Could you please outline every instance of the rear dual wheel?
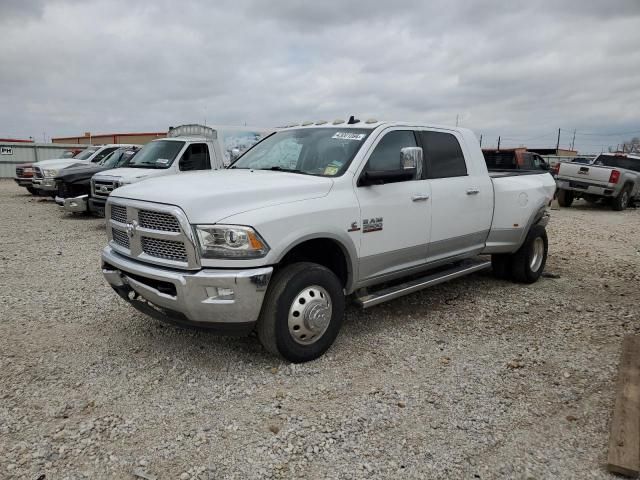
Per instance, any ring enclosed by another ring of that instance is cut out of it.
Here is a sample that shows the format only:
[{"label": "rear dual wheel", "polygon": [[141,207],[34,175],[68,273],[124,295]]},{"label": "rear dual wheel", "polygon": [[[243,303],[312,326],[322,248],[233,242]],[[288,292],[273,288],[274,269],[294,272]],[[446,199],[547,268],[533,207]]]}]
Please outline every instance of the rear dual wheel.
[{"label": "rear dual wheel", "polygon": [[540,225],[535,225],[530,230],[522,246],[513,254],[498,254],[492,255],[492,265],[495,276],[502,279],[510,279],[519,283],[533,283],[537,281],[544,270],[546,263],[548,252],[548,239],[546,231],[544,227]]},{"label": "rear dual wheel", "polygon": [[558,189],[557,199],[560,206],[568,208],[572,205],[574,199],[574,195],[572,191],[561,189],[559,191]]},{"label": "rear dual wheel", "polygon": [[338,334],[344,316],[345,298],[340,280],[332,271],[323,266],[308,262],[298,262],[284,267],[274,275],[264,300],[263,307],[257,326],[258,337],[265,348],[270,352],[294,363],[305,362],[319,357],[330,348]]}]

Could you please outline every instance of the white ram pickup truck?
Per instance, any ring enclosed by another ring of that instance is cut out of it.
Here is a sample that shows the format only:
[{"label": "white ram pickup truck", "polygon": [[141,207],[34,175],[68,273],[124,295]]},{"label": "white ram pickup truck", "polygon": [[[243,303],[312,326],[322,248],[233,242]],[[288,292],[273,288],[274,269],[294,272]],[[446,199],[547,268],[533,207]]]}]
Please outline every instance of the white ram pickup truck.
[{"label": "white ram pickup truck", "polygon": [[[91,181],[91,194],[88,200],[89,208],[92,212],[100,215],[104,214],[104,206],[107,198],[113,190],[121,186],[156,177],[172,175],[188,171],[221,169],[229,164],[229,156],[236,152],[226,151],[222,130],[202,125],[190,124],[171,128],[166,138],[154,140],[143,147],[130,162],[127,167],[103,171],[94,175]],[[246,148],[257,142],[266,130],[235,127],[228,130],[233,132],[234,147],[238,141]]]},{"label": "white ram pickup truck", "polygon": [[408,123],[351,120],[319,123],[280,130],[253,146],[227,169],[154,179],[114,190],[106,205],[108,244],[102,253],[102,273],[117,293],[139,310],[164,321],[247,334],[255,330],[266,349],[293,362],[309,361],[323,354],[335,340],[342,323],[347,296],[364,308],[492,266],[499,277],[527,283],[536,281],[544,270],[548,247],[547,236],[548,208],[556,190],[554,179],[547,172],[521,171],[489,173],[476,137],[470,130]]}]

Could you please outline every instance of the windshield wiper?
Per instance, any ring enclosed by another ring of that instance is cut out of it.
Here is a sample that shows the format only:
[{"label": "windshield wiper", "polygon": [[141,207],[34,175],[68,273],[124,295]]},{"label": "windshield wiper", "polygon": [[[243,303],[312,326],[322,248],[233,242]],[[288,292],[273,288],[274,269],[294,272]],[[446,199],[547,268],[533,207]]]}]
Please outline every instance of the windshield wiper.
[{"label": "windshield wiper", "polygon": [[267,169],[260,169],[262,170],[279,171],[291,173],[295,173],[306,174],[306,172],[304,172],[298,169],[290,169],[278,166],[274,166]]}]

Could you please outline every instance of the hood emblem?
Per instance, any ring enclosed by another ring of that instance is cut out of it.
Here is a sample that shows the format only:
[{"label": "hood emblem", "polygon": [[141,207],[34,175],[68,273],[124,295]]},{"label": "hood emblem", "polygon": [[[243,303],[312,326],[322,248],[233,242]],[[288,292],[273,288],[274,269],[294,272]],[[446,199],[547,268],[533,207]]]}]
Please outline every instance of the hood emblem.
[{"label": "hood emblem", "polygon": [[133,238],[135,234],[137,229],[138,223],[136,220],[132,220],[132,221],[127,223],[126,226],[126,231],[129,238]]},{"label": "hood emblem", "polygon": [[100,187],[99,191],[102,193],[108,193],[108,187],[104,185]]}]

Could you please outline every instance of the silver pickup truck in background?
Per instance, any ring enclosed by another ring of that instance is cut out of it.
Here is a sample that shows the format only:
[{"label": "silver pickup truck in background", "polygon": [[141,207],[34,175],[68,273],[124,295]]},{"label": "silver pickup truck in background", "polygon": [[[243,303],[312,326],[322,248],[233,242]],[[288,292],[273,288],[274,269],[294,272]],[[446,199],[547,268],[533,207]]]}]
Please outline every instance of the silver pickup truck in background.
[{"label": "silver pickup truck in background", "polygon": [[609,200],[614,210],[623,210],[640,199],[640,156],[617,153],[600,154],[591,164],[584,164],[569,162],[560,164],[557,176],[558,192],[558,201],[561,207],[570,207],[574,199],[582,198],[591,203],[595,203],[603,198]]}]

